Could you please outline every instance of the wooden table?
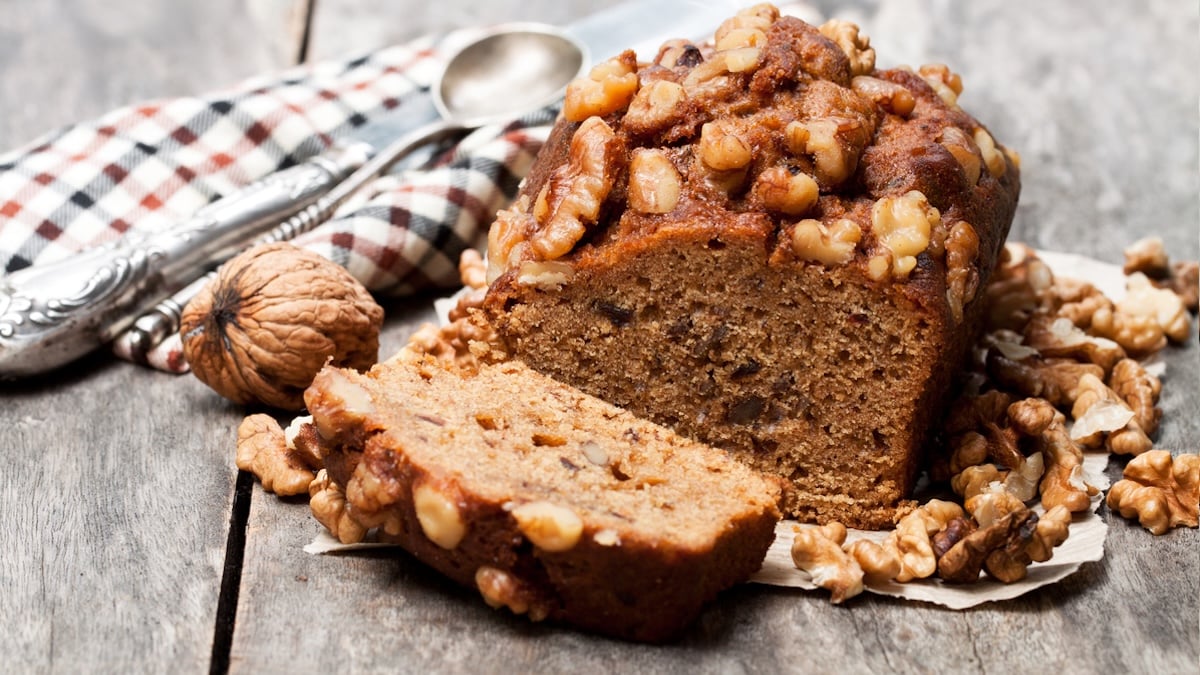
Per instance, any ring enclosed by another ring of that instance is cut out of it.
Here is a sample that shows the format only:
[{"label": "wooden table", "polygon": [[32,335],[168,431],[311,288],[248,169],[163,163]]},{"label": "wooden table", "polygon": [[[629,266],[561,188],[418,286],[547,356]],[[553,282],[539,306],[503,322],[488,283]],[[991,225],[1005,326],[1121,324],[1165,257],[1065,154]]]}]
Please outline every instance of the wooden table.
[{"label": "wooden table", "polygon": [[[312,556],[300,550],[318,530],[303,501],[277,500],[233,468],[235,428],[244,413],[189,377],[171,377],[97,355],[44,379],[1,386],[5,462],[0,474],[0,628],[6,636],[0,670],[10,672],[192,672],[230,668],[239,672],[482,671],[958,672],[1196,672],[1200,665],[1200,532],[1184,529],[1157,538],[1103,509],[1110,526],[1106,557],[1057,585],[1015,600],[958,612],[877,597],[832,607],[824,595],[748,585],[725,594],[678,645],[653,647],[615,642],[490,611],[473,593],[451,587],[406,555]],[[1023,156],[1024,191],[1012,239],[1118,262],[1123,247],[1144,234],[1160,234],[1176,258],[1198,258],[1198,125],[1200,21],[1196,4],[1172,1],[1105,3],[1018,0],[824,1],[816,9],[861,21],[878,49],[881,65],[941,61],[952,64],[967,84],[962,102]],[[200,91],[293,63],[399,42],[431,29],[516,18],[565,21],[607,4],[600,0],[518,1],[248,0],[176,0],[170,3],[47,0],[37,3],[0,2],[1,147],[12,147],[49,128],[135,100]],[[1194,336],[1186,348],[1169,350],[1160,447],[1196,452],[1200,432],[1200,361]],[[430,312],[427,298],[389,304],[384,353],[391,353]]]}]

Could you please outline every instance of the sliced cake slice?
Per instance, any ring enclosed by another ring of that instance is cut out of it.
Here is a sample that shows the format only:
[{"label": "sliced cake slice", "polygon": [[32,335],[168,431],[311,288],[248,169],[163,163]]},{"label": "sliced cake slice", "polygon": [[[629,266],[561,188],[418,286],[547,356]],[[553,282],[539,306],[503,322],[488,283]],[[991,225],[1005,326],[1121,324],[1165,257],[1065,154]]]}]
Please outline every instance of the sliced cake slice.
[{"label": "sliced cake slice", "polygon": [[377,527],[419,559],[465,586],[477,588],[488,604],[539,619],[561,620],[597,632],[633,640],[660,641],[674,637],[722,590],[744,580],[760,567],[779,517],[780,481],[758,474],[721,451],[680,436],[514,362],[483,367],[471,373],[431,360],[382,363],[366,374],[329,367],[320,372],[305,397],[324,442],[328,475],[344,489],[349,513],[365,527]]}]

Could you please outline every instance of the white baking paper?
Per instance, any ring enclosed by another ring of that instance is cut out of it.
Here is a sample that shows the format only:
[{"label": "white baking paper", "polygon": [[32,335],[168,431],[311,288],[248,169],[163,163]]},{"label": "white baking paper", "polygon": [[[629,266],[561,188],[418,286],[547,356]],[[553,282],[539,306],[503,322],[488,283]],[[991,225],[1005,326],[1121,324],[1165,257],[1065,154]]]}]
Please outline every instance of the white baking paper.
[{"label": "white baking paper", "polygon": [[325,529],[321,529],[313,541],[303,547],[304,551],[311,554],[339,553],[352,551],[385,548],[396,548],[398,544],[366,540],[360,542],[349,544],[342,543],[334,537]]}]

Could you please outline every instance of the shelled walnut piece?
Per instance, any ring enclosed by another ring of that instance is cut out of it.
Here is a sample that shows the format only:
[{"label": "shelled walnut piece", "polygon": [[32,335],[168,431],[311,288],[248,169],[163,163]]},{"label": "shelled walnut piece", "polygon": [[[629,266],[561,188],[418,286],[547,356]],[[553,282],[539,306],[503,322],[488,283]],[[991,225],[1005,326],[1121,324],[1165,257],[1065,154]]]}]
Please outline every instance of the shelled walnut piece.
[{"label": "shelled walnut piece", "polygon": [[308,486],[310,498],[310,509],[315,519],[323,525],[342,544],[358,543],[366,536],[367,528],[350,514],[344,491],[340,485],[330,479],[326,470],[322,468]]},{"label": "shelled walnut piece", "polygon": [[245,418],[239,426],[237,443],[236,462],[238,469],[252,473],[259,479],[264,489],[280,496],[289,496],[307,493],[314,476],[314,466],[309,456],[290,447],[284,431],[274,418],[265,414],[255,414]]},{"label": "shelled walnut piece", "polygon": [[[1151,449],[1152,442],[1132,409],[1119,394],[1094,375],[1086,375],[1079,380],[1071,413],[1075,421],[1070,434],[1071,439],[1084,447],[1092,448],[1103,447],[1116,454],[1137,455]],[[1125,362],[1137,363],[1126,358]]]},{"label": "shelled walnut piece", "polygon": [[1122,516],[1131,519],[1136,516],[1144,527],[1155,535],[1160,535],[1177,526],[1196,527],[1200,524],[1200,454],[1181,454],[1174,457],[1166,450],[1152,450],[1135,457],[1124,469],[1123,478],[1111,487],[1107,499],[1109,508],[1119,511]]},{"label": "shelled walnut piece", "polygon": [[831,603],[838,604],[861,593],[863,589],[864,571],[855,558],[841,548],[847,536],[846,527],[837,521],[821,526],[797,526],[791,550],[792,559],[797,568],[808,575],[817,586],[831,591]]},{"label": "shelled walnut piece", "polygon": [[1192,314],[1196,314],[1200,305],[1200,264],[1195,261],[1170,261],[1161,238],[1153,236],[1139,240],[1124,250],[1125,263],[1124,270],[1126,275],[1141,273],[1148,277],[1156,287],[1169,289],[1175,292],[1181,299],[1185,308]]}]

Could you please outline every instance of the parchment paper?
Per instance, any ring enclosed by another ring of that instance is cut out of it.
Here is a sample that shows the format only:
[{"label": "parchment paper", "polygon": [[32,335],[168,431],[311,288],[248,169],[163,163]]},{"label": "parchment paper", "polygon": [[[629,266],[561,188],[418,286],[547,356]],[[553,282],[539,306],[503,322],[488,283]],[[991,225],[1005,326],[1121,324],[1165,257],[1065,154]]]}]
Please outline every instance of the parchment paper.
[{"label": "parchment paper", "polygon": [[[1104,544],[1108,527],[1096,511],[1109,484],[1104,472],[1109,454],[1101,452],[1086,452],[1084,462],[1084,480],[1101,491],[1092,501],[1092,510],[1084,514],[1077,514],[1070,527],[1068,539],[1055,549],[1051,560],[1030,565],[1028,577],[1018,582],[1007,584],[984,578],[974,584],[951,584],[938,579],[915,580],[905,583],[865,584],[866,592],[937,604],[953,609],[963,609],[989,602],[1014,598],[1037,588],[1054,583],[1077,571],[1082,563],[1101,560],[1104,554]],[[749,581],[756,583],[822,591],[802,572],[794,566],[790,553],[796,521],[781,521],[776,528],[776,538],[768,551],[762,568]],[[880,543],[890,535],[888,531],[848,530],[847,544],[862,538]],[[1034,510],[1041,512],[1040,505]]]}]

